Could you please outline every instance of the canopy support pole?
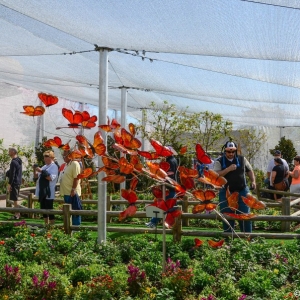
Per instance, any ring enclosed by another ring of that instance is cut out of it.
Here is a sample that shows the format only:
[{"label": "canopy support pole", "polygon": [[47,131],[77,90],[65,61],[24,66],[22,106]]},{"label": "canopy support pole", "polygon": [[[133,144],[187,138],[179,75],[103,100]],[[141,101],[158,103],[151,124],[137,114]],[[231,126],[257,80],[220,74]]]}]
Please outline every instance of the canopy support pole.
[{"label": "canopy support pole", "polygon": [[[124,128],[127,126],[126,120],[127,112],[127,89],[126,87],[122,87],[121,90],[121,127]],[[124,189],[126,188],[125,183],[126,182],[124,182],[120,184],[120,189]],[[123,154],[120,155],[123,156]]]},{"label": "canopy support pole", "polygon": [[[99,118],[99,124],[107,124],[108,99],[108,56],[109,48],[97,48],[99,55],[99,110],[98,114]],[[97,241],[99,244],[106,241],[106,226],[107,192],[107,183],[101,180],[106,176],[104,172],[100,172],[98,175],[98,213],[97,217],[98,221],[98,232]],[[107,134],[102,129],[101,132],[104,142],[104,143],[107,148]],[[98,159],[98,168],[104,165],[100,156]]]}]

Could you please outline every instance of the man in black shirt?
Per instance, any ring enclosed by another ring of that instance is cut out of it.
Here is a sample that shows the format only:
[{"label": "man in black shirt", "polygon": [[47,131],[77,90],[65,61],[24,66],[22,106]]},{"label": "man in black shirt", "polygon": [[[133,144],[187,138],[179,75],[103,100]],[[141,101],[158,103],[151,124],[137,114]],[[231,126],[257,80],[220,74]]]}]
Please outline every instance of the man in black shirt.
[{"label": "man in black shirt", "polygon": [[[16,148],[9,148],[9,154],[12,159],[10,164],[10,168],[8,172],[7,173],[9,179],[8,186],[8,190],[10,194],[10,200],[14,200],[14,208],[18,207],[18,203],[17,202],[19,194],[19,192],[22,180],[22,161],[18,156],[18,154]],[[15,219],[19,219],[20,217],[20,213],[14,213],[16,214],[12,217]]]}]

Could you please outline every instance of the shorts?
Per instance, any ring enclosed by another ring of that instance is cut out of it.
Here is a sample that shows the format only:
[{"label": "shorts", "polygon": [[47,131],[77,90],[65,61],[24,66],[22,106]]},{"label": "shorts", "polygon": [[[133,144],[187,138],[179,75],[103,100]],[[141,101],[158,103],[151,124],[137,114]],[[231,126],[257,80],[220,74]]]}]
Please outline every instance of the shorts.
[{"label": "shorts", "polygon": [[18,199],[20,189],[20,185],[14,185],[16,186],[11,186],[10,196],[10,200],[17,201]]}]

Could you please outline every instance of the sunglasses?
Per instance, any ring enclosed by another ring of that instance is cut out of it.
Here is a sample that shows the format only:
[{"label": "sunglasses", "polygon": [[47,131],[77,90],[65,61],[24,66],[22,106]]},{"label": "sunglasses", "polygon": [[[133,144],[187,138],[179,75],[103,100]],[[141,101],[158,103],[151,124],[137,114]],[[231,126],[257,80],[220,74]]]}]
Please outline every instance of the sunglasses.
[{"label": "sunglasses", "polygon": [[230,153],[231,154],[237,152],[235,151],[225,151],[226,153]]},{"label": "sunglasses", "polygon": [[44,155],[44,157],[51,157],[48,155]]}]

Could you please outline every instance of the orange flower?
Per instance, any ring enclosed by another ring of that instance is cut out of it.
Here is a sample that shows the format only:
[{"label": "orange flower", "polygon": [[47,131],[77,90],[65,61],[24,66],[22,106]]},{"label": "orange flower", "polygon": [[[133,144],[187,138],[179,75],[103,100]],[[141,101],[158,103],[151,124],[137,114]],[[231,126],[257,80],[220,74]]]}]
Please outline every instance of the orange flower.
[{"label": "orange flower", "polygon": [[4,245],[5,243],[5,241],[1,240],[0,243],[0,245]]},{"label": "orange flower", "polygon": [[29,234],[33,237],[36,235],[33,233]]}]

